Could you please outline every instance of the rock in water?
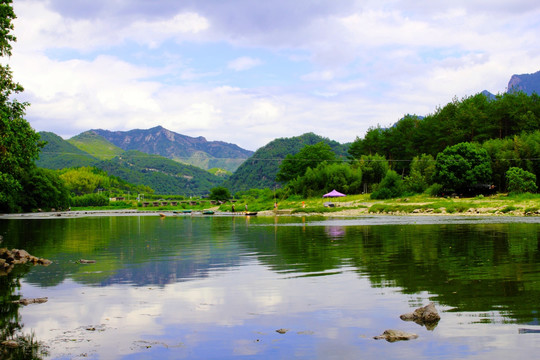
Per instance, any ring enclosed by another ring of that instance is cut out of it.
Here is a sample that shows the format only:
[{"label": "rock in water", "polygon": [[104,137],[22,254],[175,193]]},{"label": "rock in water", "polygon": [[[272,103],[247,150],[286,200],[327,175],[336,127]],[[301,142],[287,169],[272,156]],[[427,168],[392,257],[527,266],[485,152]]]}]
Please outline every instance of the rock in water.
[{"label": "rock in water", "polygon": [[416,309],[413,313],[409,313],[401,315],[400,318],[405,321],[414,321],[419,324],[428,326],[429,325],[433,325],[437,323],[440,319],[440,317],[433,303],[431,303],[423,307]]},{"label": "rock in water", "polygon": [[12,302],[15,303],[21,304],[26,306],[27,305],[35,303],[39,304],[40,303],[44,303],[48,301],[48,298],[46,297],[42,297],[44,298],[39,298],[27,299],[25,298],[18,300]]},{"label": "rock in water", "polygon": [[388,342],[392,342],[404,340],[409,340],[418,338],[418,335],[413,333],[409,333],[399,330],[394,330],[390,329],[384,331],[383,334],[374,337],[374,339],[384,339],[388,341]]}]

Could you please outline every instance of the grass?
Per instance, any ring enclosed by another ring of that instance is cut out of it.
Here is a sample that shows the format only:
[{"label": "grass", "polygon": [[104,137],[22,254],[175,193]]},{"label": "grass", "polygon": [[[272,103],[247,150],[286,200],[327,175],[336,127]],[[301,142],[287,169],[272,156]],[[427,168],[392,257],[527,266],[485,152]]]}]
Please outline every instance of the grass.
[{"label": "grass", "polygon": [[[540,194],[525,194],[513,195],[499,194],[488,197],[481,196],[473,198],[439,198],[426,195],[416,195],[393,199],[383,200],[371,200],[368,193],[359,195],[351,195],[341,198],[323,199],[319,197],[313,198],[303,198],[297,195],[284,199],[276,199],[279,210],[288,210],[293,214],[320,213],[335,213],[350,210],[361,210],[355,213],[392,213],[409,214],[413,213],[454,214],[474,212],[490,214],[525,214],[534,215],[540,209],[538,205],[540,198]],[[124,204],[112,204],[107,207],[91,208],[103,210],[127,208],[149,211],[170,211],[187,209],[194,210],[201,210],[212,208],[221,211],[231,211],[232,203],[228,202],[221,205],[212,205],[207,199],[197,200],[198,205],[192,205],[184,202],[174,206],[145,207],[137,206],[135,201]],[[234,204],[237,211],[243,211],[247,203],[249,211],[270,211],[274,209],[274,199],[266,197],[266,198],[245,197],[236,200]],[[335,207],[324,207],[325,202],[332,202]]]}]

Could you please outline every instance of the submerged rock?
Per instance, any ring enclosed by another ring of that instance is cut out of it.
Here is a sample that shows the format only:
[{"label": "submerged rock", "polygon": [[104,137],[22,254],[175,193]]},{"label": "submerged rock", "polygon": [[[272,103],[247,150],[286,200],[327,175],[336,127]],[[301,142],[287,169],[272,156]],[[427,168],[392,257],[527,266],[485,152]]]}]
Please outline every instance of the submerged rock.
[{"label": "submerged rock", "polygon": [[429,329],[434,329],[440,319],[440,317],[433,303],[431,303],[423,307],[417,308],[413,313],[409,313],[401,315],[400,318],[405,321],[413,321],[420,325],[425,325]]},{"label": "submerged rock", "polygon": [[384,331],[383,334],[374,337],[375,340],[384,339],[389,342],[392,342],[406,340],[410,340],[418,338],[418,335],[413,333],[409,333],[399,330],[394,330],[390,329]]}]

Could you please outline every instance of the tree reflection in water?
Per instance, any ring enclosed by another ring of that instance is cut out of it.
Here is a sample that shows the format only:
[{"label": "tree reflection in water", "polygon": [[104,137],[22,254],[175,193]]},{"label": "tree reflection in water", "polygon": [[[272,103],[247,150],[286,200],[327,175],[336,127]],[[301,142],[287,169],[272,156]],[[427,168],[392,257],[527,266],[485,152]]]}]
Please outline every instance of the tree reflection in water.
[{"label": "tree reflection in water", "polygon": [[19,299],[19,295],[16,294],[16,290],[20,288],[20,280],[28,271],[30,267],[23,265],[18,265],[10,273],[0,275],[0,359],[8,360],[29,359],[43,359],[47,354],[45,347],[35,339],[33,334],[25,334],[23,331],[23,326],[19,312],[20,304],[13,302]]}]

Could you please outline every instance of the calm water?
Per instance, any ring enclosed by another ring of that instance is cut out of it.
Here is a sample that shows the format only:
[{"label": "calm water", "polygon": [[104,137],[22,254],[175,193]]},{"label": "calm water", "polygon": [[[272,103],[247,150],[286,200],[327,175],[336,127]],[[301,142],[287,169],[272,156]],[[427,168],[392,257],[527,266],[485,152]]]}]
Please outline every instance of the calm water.
[{"label": "calm water", "polygon": [[[133,216],[27,220],[0,220],[0,233],[4,238],[3,247],[25,249],[34,255],[52,260],[50,267],[22,267],[0,282],[5,299],[48,297],[48,303],[17,307],[2,305],[0,324],[5,327],[15,322],[49,347],[50,358],[59,359],[259,359],[457,359],[536,358],[540,344],[540,273],[540,218],[404,217],[366,217],[351,219],[336,219],[287,217],[269,218],[172,216],[162,219],[157,216]],[[411,322],[402,322],[398,316],[430,302],[435,303],[442,320],[431,330]],[[411,341],[390,343],[372,338],[387,329],[397,329],[417,333],[419,338]],[[97,260],[95,264],[78,264],[79,259]],[[276,329],[288,329],[281,335]]]}]

